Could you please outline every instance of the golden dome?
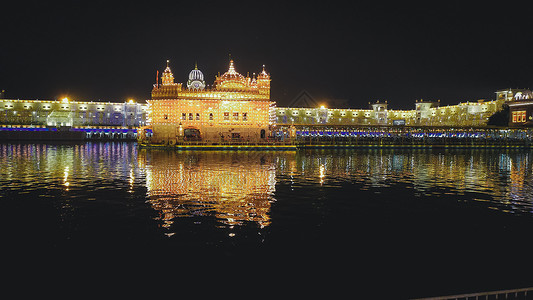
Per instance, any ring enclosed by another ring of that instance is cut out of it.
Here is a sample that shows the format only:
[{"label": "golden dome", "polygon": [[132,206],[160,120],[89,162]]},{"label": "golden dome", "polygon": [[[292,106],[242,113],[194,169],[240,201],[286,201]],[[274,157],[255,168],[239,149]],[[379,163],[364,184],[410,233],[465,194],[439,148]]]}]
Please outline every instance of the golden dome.
[{"label": "golden dome", "polygon": [[218,88],[227,89],[245,89],[248,85],[248,80],[242,75],[235,71],[234,63],[231,59],[228,71],[226,72],[217,79],[217,84]]},{"label": "golden dome", "polygon": [[221,76],[221,79],[224,80],[244,80],[244,76],[235,71],[234,64],[233,60],[230,60],[230,63],[228,71]]}]

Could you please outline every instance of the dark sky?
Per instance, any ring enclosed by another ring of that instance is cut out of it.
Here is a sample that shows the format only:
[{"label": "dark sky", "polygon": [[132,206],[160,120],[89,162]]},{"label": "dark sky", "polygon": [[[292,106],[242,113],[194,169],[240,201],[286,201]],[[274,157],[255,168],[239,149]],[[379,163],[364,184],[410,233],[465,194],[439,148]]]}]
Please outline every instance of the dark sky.
[{"label": "dark sky", "polygon": [[413,109],[415,99],[440,100],[444,104],[454,104],[462,100],[493,99],[495,90],[505,88],[531,88],[533,84],[533,16],[530,5],[486,1],[477,6],[451,1],[409,5],[399,1],[395,4],[380,1],[364,2],[309,1],[304,4],[292,4],[263,1],[248,1],[244,4],[227,1],[215,5],[202,1],[145,1],[124,1],[118,3],[97,1],[46,2],[19,2],[2,8],[0,15],[0,89],[5,89],[8,98],[35,99],[55,99],[66,95],[78,100],[122,101],[131,97],[140,100],[149,98],[157,69],[163,70],[166,59],[170,59],[171,67],[178,82],[185,82],[196,60],[208,84],[212,84],[216,73],[227,71],[229,53],[235,61],[236,70],[242,74],[259,72],[264,63],[272,77],[272,98],[280,106],[287,105],[302,90],[306,90],[318,100],[332,98],[349,100],[352,108],[366,108],[369,101],[388,100],[391,108]]}]

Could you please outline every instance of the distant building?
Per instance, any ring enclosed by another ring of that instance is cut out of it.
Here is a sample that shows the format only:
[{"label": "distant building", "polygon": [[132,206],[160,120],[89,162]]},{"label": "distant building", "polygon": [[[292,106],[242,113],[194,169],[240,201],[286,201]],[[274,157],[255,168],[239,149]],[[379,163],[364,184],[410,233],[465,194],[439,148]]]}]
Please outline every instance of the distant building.
[{"label": "distant building", "polygon": [[440,101],[434,102],[436,101],[425,101],[421,99],[420,101],[418,100],[415,101],[415,112],[416,110],[414,123],[417,125],[427,125],[427,122],[435,115],[434,112],[434,108],[435,108],[439,107]]},{"label": "distant building", "polygon": [[532,92],[526,89],[514,89],[508,88],[510,89],[505,89],[496,91],[496,100],[510,101],[514,101],[516,97],[521,98],[523,94],[524,95],[525,95]]},{"label": "distant building", "polygon": [[375,121],[377,125],[388,125],[388,114],[387,105],[388,107],[387,101],[383,102],[377,101],[375,103],[371,104],[372,112],[373,112]]},{"label": "distant building", "polygon": [[147,105],[128,101],[122,103],[100,102],[71,101],[67,99],[59,100],[40,100],[0,99],[0,125],[23,125],[62,126],[115,126],[136,127],[145,125],[147,112]]},{"label": "distant building", "polygon": [[370,109],[334,108],[327,108],[322,106],[312,107],[276,107],[276,124],[281,125],[311,125],[315,124],[332,125],[381,125],[394,126],[400,124],[414,126],[483,126],[487,125],[488,118],[495,113],[502,110],[502,105],[507,102],[506,98],[500,98],[500,99],[489,101],[482,100],[463,102],[456,105],[445,106],[441,106],[439,101],[416,100],[415,105],[415,109],[407,110],[392,110],[388,109],[388,103],[377,101],[373,103],[369,103]]},{"label": "distant building", "polygon": [[526,127],[533,126],[533,93],[529,90],[522,89],[520,90],[509,90],[510,99],[508,103],[509,107],[509,126],[514,127]]}]

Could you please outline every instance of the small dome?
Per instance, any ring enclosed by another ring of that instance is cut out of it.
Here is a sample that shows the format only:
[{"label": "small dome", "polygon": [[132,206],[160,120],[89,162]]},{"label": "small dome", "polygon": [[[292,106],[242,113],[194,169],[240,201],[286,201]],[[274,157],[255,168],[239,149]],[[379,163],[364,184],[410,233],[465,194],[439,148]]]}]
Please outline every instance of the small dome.
[{"label": "small dome", "polygon": [[196,68],[190,72],[189,75],[189,80],[194,81],[192,80],[196,80],[203,81],[204,80],[204,76],[202,72]]},{"label": "small dome", "polygon": [[532,92],[528,90],[524,90],[517,92],[514,96],[515,100],[522,100],[533,99],[533,92]]},{"label": "small dome", "polygon": [[197,68],[197,63],[195,63],[195,67],[189,74],[189,81],[193,81],[196,80],[200,81],[204,81],[204,76],[202,72]]},{"label": "small dome", "polygon": [[205,87],[204,74],[197,68],[197,64],[195,64],[195,68],[189,73],[189,80],[187,81],[187,85],[188,89],[199,90],[203,90]]}]

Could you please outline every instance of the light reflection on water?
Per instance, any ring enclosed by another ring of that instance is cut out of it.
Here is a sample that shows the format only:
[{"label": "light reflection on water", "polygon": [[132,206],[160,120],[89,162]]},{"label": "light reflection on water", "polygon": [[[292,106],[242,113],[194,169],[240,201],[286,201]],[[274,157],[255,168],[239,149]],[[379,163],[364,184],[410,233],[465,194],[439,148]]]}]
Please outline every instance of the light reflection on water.
[{"label": "light reflection on water", "polygon": [[[333,274],[353,273],[348,286],[351,290],[354,278],[365,277],[382,287],[405,285],[408,298],[521,287],[532,282],[522,271],[532,268],[530,232],[533,228],[532,199],[532,164],[530,151],[482,150],[348,150],[281,152],[185,152],[143,149],[126,143],[40,144],[0,144],[0,217],[3,247],[12,249],[11,256],[20,262],[46,251],[44,257],[56,264],[68,252],[76,259],[109,257],[113,260],[131,252],[131,264],[145,260],[151,265],[157,261],[166,267],[171,260],[181,265],[185,261],[197,263],[208,257],[230,261],[241,257],[247,265],[273,266],[271,274],[281,276],[289,265],[287,283],[299,276],[316,276],[316,272],[306,273],[306,265],[315,269],[330,268],[318,278],[320,287]],[[328,291],[338,289],[338,284],[327,287]],[[120,250],[112,256],[112,248]]]},{"label": "light reflection on water", "polygon": [[[138,150],[134,144],[120,143],[87,143],[70,145],[50,144],[0,144],[0,198],[19,201],[27,197],[57,198],[60,194],[63,200],[57,207],[74,209],[71,201],[113,201],[115,191],[125,191],[133,196],[144,197],[147,204],[156,212],[163,227],[170,228],[177,218],[190,217],[214,217],[219,223],[230,226],[253,222],[262,228],[276,222],[270,217],[273,203],[299,197],[298,190],[303,189],[311,191],[327,187],[343,187],[346,183],[377,194],[389,189],[397,189],[397,196],[402,198],[404,189],[411,189],[416,197],[440,197],[446,195],[471,203],[484,203],[487,208],[513,213],[531,214],[532,210],[532,164],[529,151],[481,150],[452,150],[448,151],[412,150],[348,150],[281,152],[181,152],[144,149]],[[280,184],[290,186],[294,193],[288,198],[280,199],[275,189]],[[303,212],[294,210],[295,215]]]},{"label": "light reflection on water", "polygon": [[[142,171],[136,164],[136,155],[137,151],[135,145],[123,143],[89,143],[68,145],[56,144],[0,144],[0,183],[3,190],[7,188],[12,191],[40,191],[46,193],[47,190],[62,190],[66,191],[73,189],[81,193],[85,190],[89,190],[101,188],[117,187],[99,183],[112,181],[116,179],[122,180]],[[118,186],[122,188],[123,182]]]},{"label": "light reflection on water", "polygon": [[257,222],[261,227],[269,225],[271,221],[269,215],[271,203],[275,201],[274,194],[276,182],[276,159],[287,154],[283,153],[245,152],[181,152],[141,150],[138,155],[146,169],[146,181],[149,201],[154,209],[161,211],[162,219],[165,223],[164,227],[169,227],[177,217],[212,215],[218,218],[223,223],[229,225],[238,225],[245,221]]},{"label": "light reflection on water", "polygon": [[287,183],[293,188],[339,187],[347,183],[358,184],[361,190],[370,190],[376,193],[398,186],[415,189],[415,196],[430,196],[455,195],[469,201],[488,202],[488,208],[517,213],[531,213],[531,164],[528,152],[472,150],[460,150],[436,152],[424,150],[387,150],[272,152],[176,152],[144,150],[140,154],[141,159],[146,156],[147,184],[150,201],[154,208],[165,212],[164,219],[170,223],[176,217],[204,214],[214,214],[224,223],[233,225],[248,221],[258,222],[262,226],[270,224],[269,212],[271,204],[276,198],[276,182]]}]

